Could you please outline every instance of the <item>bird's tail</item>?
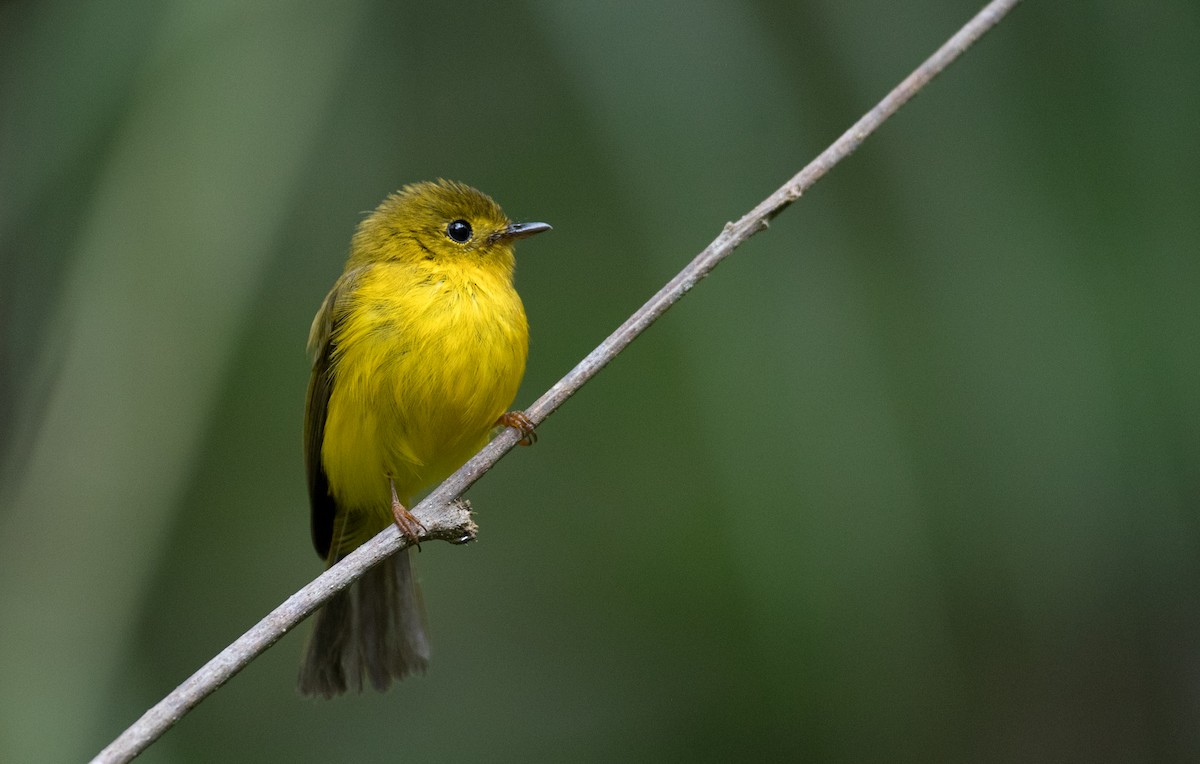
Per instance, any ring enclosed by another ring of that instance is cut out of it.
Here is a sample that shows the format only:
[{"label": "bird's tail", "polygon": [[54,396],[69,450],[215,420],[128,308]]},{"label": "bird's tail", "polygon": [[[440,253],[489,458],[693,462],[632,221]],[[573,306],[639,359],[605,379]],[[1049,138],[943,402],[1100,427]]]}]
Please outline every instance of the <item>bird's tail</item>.
[{"label": "bird's tail", "polygon": [[372,568],[352,586],[338,593],[319,610],[300,670],[298,689],[302,695],[330,698],[350,690],[361,692],[367,683],[380,692],[412,673],[425,671],[430,657],[430,648],[422,599],[411,568],[408,549],[404,549]]}]

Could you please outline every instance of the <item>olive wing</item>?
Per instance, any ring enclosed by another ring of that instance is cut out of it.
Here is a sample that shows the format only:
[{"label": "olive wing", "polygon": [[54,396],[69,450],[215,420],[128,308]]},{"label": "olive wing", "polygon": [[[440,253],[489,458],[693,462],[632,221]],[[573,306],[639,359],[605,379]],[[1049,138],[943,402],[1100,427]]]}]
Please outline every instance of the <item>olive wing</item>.
[{"label": "olive wing", "polygon": [[336,326],[343,317],[346,298],[352,289],[356,273],[350,272],[342,276],[327,295],[313,321],[308,340],[308,350],[312,357],[312,369],[306,397],[304,436],[305,464],[311,508],[310,518],[312,541],[319,556],[328,561],[338,507],[330,491],[321,456],[328,405],[335,380],[335,370],[332,362],[333,342]]}]

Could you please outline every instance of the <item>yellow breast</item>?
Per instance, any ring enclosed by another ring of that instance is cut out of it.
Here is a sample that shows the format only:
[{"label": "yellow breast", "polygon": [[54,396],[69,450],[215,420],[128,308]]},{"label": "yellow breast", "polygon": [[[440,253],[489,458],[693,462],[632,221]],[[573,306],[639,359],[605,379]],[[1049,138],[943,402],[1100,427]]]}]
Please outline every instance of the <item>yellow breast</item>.
[{"label": "yellow breast", "polygon": [[415,493],[449,475],[486,442],[489,432],[514,399],[526,363],[528,330],[523,306],[507,274],[478,269],[435,273],[406,264],[381,262],[360,271],[333,335],[332,383],[321,455],[332,493],[342,507],[368,509],[385,524],[390,516],[387,477],[393,478],[401,500],[407,504]]}]

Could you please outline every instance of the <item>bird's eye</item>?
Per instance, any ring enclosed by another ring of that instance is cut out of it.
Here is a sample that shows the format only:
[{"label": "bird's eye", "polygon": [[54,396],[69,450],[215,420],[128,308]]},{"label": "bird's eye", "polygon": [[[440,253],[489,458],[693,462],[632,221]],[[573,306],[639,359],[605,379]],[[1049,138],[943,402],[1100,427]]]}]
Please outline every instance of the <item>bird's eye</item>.
[{"label": "bird's eye", "polygon": [[473,231],[471,226],[466,220],[458,219],[451,222],[447,225],[446,232],[447,236],[456,242],[461,243],[465,243],[472,237]]}]

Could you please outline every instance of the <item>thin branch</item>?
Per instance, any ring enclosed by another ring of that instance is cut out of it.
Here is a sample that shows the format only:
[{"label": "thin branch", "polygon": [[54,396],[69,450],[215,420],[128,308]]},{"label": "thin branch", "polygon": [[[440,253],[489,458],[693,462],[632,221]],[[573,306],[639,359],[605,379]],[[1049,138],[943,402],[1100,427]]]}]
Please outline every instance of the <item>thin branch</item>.
[{"label": "thin branch", "polygon": [[[1020,0],[993,0],[899,85],[799,173],[736,222],[726,224],[721,233],[679,273],[574,368],[524,411],[533,424],[540,424],[749,237],[766,228],[771,219],[796,200],[839,162],[853,153],[867,137],[1010,11]],[[297,592],[208,663],[145,714],[99,754],[92,762],[127,762],[140,753],[183,716],[337,592],[351,584],[367,570],[408,544],[395,527],[389,527]],[[466,503],[456,499],[515,445],[521,436],[511,427],[500,434],[412,510],[428,529],[421,540],[439,539],[463,544],[476,536]]]}]

